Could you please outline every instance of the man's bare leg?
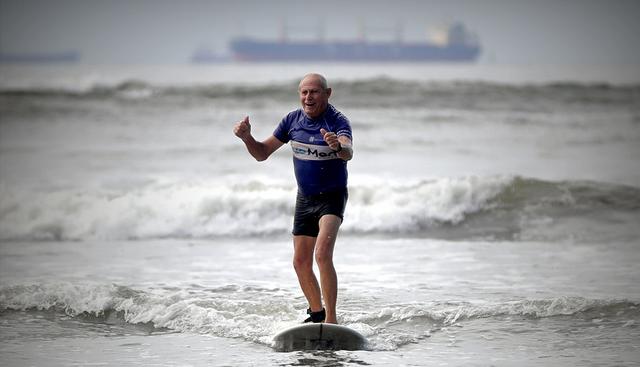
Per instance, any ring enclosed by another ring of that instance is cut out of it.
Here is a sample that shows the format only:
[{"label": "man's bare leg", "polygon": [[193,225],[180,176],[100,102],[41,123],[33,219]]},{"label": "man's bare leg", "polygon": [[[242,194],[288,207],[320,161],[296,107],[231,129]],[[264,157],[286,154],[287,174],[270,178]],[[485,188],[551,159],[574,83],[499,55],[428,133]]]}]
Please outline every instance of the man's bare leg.
[{"label": "man's bare leg", "polygon": [[332,215],[323,215],[319,221],[320,231],[316,240],[315,257],[320,273],[320,279],[326,312],[326,323],[337,323],[336,313],[337,293],[337,288],[338,284],[337,277],[333,262],[333,253],[337,235],[342,220],[338,216]]},{"label": "man's bare leg", "polygon": [[299,282],[301,288],[308,302],[309,306],[313,312],[322,311],[321,291],[316,277],[313,271],[313,257],[316,240],[316,237],[302,236],[294,236],[294,254],[293,263]]}]

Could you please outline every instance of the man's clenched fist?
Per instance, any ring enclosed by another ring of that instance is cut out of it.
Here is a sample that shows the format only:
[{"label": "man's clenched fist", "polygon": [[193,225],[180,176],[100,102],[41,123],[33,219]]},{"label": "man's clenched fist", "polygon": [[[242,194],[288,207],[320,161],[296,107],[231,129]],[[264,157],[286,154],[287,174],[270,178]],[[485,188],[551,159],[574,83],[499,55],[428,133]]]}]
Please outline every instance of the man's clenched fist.
[{"label": "man's clenched fist", "polygon": [[251,136],[251,126],[249,122],[249,118],[247,115],[244,119],[237,123],[234,127],[234,134],[241,139],[244,140]]}]

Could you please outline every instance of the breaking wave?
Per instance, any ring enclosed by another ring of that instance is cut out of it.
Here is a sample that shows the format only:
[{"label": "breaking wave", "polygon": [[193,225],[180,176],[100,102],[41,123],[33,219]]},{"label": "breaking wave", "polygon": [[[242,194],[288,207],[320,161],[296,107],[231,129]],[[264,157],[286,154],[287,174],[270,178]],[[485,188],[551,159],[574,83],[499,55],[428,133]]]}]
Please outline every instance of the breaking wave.
[{"label": "breaking wave", "polygon": [[[273,336],[284,327],[290,326],[304,316],[300,310],[304,305],[291,303],[291,295],[283,294],[280,289],[272,290],[237,286],[206,289],[138,290],[119,285],[53,283],[6,286],[0,288],[0,313],[11,312],[50,312],[73,317],[90,322],[115,323],[159,329],[210,334],[222,337],[239,338],[271,346]],[[375,311],[341,312],[341,322],[363,333],[370,341],[372,349],[396,349],[404,344],[417,341],[430,332],[470,320],[510,317],[520,317],[533,320],[557,317],[573,318],[577,321],[614,320],[616,324],[633,327],[640,314],[640,304],[625,300],[588,299],[580,297],[559,297],[550,299],[524,300],[476,304],[465,302],[435,302],[428,304],[405,304],[389,305]]]},{"label": "breaking wave", "polygon": [[[619,239],[637,238],[636,224],[640,221],[640,188],[587,181],[552,182],[518,177],[496,177],[446,178],[413,182],[365,181],[352,184],[342,233],[353,235],[397,235],[460,239],[559,240],[599,241],[615,237]],[[21,241],[42,240],[127,240],[165,238],[206,238],[286,235],[290,231],[295,199],[295,184],[281,184],[249,178],[239,183],[154,183],[128,190],[90,189],[59,189],[28,191],[0,185],[0,239]]]}]

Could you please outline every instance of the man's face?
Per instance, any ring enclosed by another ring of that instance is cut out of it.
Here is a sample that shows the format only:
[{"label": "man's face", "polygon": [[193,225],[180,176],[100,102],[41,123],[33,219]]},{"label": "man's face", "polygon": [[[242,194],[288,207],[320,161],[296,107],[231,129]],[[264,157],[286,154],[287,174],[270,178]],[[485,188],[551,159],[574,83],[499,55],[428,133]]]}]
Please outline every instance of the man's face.
[{"label": "man's face", "polygon": [[308,117],[313,118],[321,116],[327,108],[329,99],[331,92],[331,88],[323,89],[319,80],[315,77],[307,77],[300,82],[299,89],[299,94],[303,110]]}]

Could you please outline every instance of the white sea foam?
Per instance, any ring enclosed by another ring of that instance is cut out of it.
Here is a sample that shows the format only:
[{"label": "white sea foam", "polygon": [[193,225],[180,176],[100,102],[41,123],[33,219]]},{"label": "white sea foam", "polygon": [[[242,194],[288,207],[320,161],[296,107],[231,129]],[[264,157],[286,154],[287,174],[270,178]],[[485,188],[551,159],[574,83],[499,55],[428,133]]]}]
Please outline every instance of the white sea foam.
[{"label": "white sea foam", "polygon": [[354,203],[350,206],[349,219],[345,224],[345,229],[360,232],[415,232],[429,228],[439,223],[458,224],[463,221],[468,214],[490,209],[490,200],[494,198],[507,186],[512,182],[512,178],[506,177],[490,177],[486,178],[472,177],[451,178],[405,184],[382,182],[357,186],[352,189],[350,199]]},{"label": "white sea foam", "polygon": [[[0,192],[2,198],[0,210],[3,214],[0,232],[3,239],[31,240],[135,239],[154,238],[205,238],[219,236],[244,236],[286,233],[290,230],[296,188],[291,184],[276,184],[256,179],[234,184],[210,183],[192,183],[152,184],[126,191],[116,191],[103,189],[89,190],[65,190],[34,192],[24,192],[4,187]],[[408,184],[383,182],[352,186],[344,229],[348,232],[416,232],[440,223],[458,224],[468,215],[488,208],[489,202],[511,182],[511,178],[494,177],[488,178],[470,177],[417,182]]]},{"label": "white sea foam", "polygon": [[[74,317],[112,318],[114,313],[127,324],[149,324],[156,328],[166,328],[177,331],[201,333],[246,340],[271,345],[273,336],[284,327],[297,323],[292,315],[300,317],[287,298],[278,298],[270,292],[252,292],[244,287],[222,294],[189,291],[183,290],[161,293],[157,291],[142,291],[112,284],[89,284],[49,283],[45,284],[8,286],[0,288],[0,310],[42,311],[61,312]],[[370,339],[370,347],[377,350],[391,350],[429,336],[431,332],[468,320],[517,316],[535,319],[563,316],[572,317],[585,313],[600,318],[617,318],[632,326],[628,319],[638,317],[638,305],[624,300],[602,300],[577,297],[560,297],[552,299],[509,301],[499,303],[437,302],[426,304],[408,304],[388,305],[376,311],[352,313],[341,313],[341,322],[361,332]]]},{"label": "white sea foam", "polygon": [[[636,188],[595,183],[557,183],[503,176],[476,177],[478,176],[400,182],[377,180],[359,180],[350,186],[350,194],[342,232],[349,234],[377,233],[459,237],[507,238],[529,240],[554,240],[579,237],[581,233],[593,240],[609,238],[616,233],[630,238],[635,236],[631,223],[638,218],[639,194]],[[244,177],[235,182],[172,182],[144,184],[126,189],[93,188],[87,189],[25,190],[0,185],[0,214],[0,240],[114,240],[164,238],[204,238],[246,236],[285,235],[290,231],[295,200],[295,185],[288,181],[277,181],[256,177]],[[616,218],[609,231],[600,226],[597,233],[589,229],[594,220]]]}]

